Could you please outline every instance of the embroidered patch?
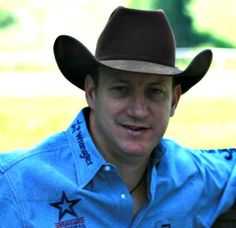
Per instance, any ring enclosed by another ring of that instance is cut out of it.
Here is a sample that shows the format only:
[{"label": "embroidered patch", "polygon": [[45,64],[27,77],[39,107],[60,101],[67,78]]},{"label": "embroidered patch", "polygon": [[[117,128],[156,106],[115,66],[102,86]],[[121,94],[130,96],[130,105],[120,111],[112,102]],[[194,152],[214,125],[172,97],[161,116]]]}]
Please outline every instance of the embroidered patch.
[{"label": "embroidered patch", "polygon": [[233,158],[233,154],[236,153],[236,149],[234,148],[230,148],[228,149],[217,149],[205,150],[201,150],[201,152],[206,153],[217,154],[215,153],[225,154],[224,158],[227,160],[232,160]]},{"label": "embroidered patch", "polygon": [[79,217],[81,218],[77,218],[70,220],[68,220],[56,223],[55,226],[56,224],[56,228],[64,228],[62,227],[71,228],[86,228],[86,227],[84,223],[84,217]]},{"label": "embroidered patch", "polygon": [[75,137],[79,146],[81,152],[80,154],[80,158],[85,160],[85,161],[88,166],[93,164],[92,160],[91,159],[90,153],[87,150],[85,146],[84,139],[83,141],[83,136],[81,131],[81,127],[80,125],[84,122],[80,122],[78,119],[76,123],[72,125],[72,133]]},{"label": "embroidered patch", "polygon": [[57,208],[59,211],[59,215],[58,217],[59,221],[67,214],[69,214],[75,217],[78,217],[73,207],[82,199],[79,199],[69,200],[64,191],[63,190],[61,200],[59,202],[51,203],[49,204],[53,207]]},{"label": "embroidered patch", "polygon": [[171,225],[169,224],[162,224],[161,228],[171,228]]},{"label": "embroidered patch", "polygon": [[233,153],[236,153],[236,149],[222,149],[221,148],[220,153],[226,153],[225,158],[227,160],[232,160],[233,156]]}]

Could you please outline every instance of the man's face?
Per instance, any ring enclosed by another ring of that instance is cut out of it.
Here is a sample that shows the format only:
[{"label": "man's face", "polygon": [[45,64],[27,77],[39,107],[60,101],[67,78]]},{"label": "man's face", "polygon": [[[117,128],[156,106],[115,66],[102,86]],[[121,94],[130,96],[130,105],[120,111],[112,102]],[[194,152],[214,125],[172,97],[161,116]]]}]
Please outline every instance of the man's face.
[{"label": "man's face", "polygon": [[85,86],[86,99],[91,109],[90,120],[90,131],[97,147],[105,157],[115,157],[117,158],[125,156],[139,156],[148,158],[154,148],[158,143],[164,134],[168,125],[169,117],[173,115],[181,93],[180,85],[173,88],[172,83],[172,78],[165,76],[147,75],[108,70],[103,70],[99,76],[98,88],[95,88],[93,81],[90,76],[87,76]]}]

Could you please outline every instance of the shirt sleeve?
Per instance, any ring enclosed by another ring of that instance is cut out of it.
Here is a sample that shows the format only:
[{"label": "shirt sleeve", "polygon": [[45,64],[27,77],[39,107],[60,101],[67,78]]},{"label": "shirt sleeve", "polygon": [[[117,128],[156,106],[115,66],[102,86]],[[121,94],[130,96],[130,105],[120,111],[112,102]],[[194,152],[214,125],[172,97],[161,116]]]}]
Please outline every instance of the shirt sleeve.
[{"label": "shirt sleeve", "polygon": [[221,200],[219,204],[219,209],[223,208],[221,209],[223,210],[219,211],[219,215],[227,211],[225,209],[224,211],[224,206],[228,211],[236,202],[236,163],[233,167],[232,172],[231,172],[227,181],[222,195]]},{"label": "shirt sleeve", "polygon": [[7,176],[6,174],[2,174],[0,170],[0,206],[1,210],[0,217],[0,227],[23,227],[22,221],[20,218],[21,211],[15,195],[12,188],[11,187],[10,181]]},{"label": "shirt sleeve", "polygon": [[[205,184],[203,199],[206,199],[199,203],[199,205],[205,205],[201,208],[209,208],[205,213],[216,217],[223,213],[227,212],[233,205],[236,200],[236,149],[214,149],[212,150],[199,150],[195,151],[196,154],[194,155],[196,164],[201,174],[202,179]],[[210,212],[212,209],[212,213]]]}]

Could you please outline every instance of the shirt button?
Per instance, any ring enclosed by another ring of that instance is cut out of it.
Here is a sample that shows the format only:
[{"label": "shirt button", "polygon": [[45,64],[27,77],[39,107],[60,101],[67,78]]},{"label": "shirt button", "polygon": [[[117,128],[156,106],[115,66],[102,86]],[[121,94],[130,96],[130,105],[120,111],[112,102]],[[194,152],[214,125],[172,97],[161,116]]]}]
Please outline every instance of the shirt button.
[{"label": "shirt button", "polygon": [[104,168],[104,170],[108,172],[111,171],[111,167],[108,165],[107,164]]},{"label": "shirt button", "polygon": [[121,198],[124,199],[128,198],[127,197],[127,195],[123,193],[122,195],[121,193]]}]

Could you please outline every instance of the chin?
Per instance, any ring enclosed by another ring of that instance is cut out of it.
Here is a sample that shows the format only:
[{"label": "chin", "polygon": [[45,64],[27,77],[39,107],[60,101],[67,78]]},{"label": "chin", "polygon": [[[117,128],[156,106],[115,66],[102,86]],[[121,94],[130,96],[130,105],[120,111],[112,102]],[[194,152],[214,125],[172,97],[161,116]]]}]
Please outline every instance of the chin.
[{"label": "chin", "polygon": [[123,152],[124,151],[127,155],[128,154],[132,156],[144,156],[144,155],[146,156],[150,154],[151,154],[151,150],[149,153],[149,151],[146,147],[137,145],[133,145],[135,146],[130,146],[127,148],[128,147],[124,148]]}]

